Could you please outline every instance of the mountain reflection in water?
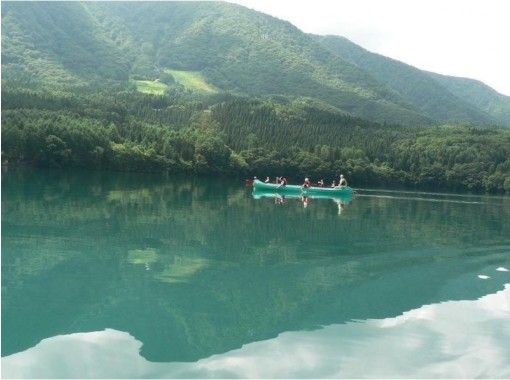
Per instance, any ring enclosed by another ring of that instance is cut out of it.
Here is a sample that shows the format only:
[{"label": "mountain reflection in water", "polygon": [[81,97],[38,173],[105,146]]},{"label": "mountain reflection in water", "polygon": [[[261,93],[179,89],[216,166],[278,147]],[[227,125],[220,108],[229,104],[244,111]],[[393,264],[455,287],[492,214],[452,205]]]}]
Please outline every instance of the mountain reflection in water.
[{"label": "mountain reflection in water", "polygon": [[[500,292],[509,281],[509,273],[496,268],[510,268],[510,199],[503,197],[462,197],[463,202],[447,202],[459,197],[441,195],[436,202],[421,201],[415,196],[393,192],[391,198],[374,196],[354,197],[338,216],[338,205],[327,199],[314,199],[305,208],[298,198],[281,205],[270,199],[253,199],[250,189],[235,181],[171,177],[143,174],[9,170],[2,177],[2,356],[6,362],[60,339],[75,339],[76,333],[115,334],[119,354],[132,349],[148,362],[195,362],[270,342],[278,342],[290,335],[298,348],[300,340],[310,336],[347,336],[360,323],[371,331],[375,319],[384,321],[426,306],[452,300],[474,300],[491,294],[508,298],[508,291]],[[433,318],[427,328],[431,335],[418,335],[414,344],[428,346],[442,320]],[[508,324],[495,318],[486,328],[508,337]],[[450,352],[439,351],[428,358],[438,363],[451,361]],[[334,375],[333,369],[316,365],[314,377]],[[273,376],[299,376],[287,371],[282,358],[280,371]],[[468,331],[470,321],[459,321],[459,333]],[[363,354],[351,340],[349,355]],[[394,336],[409,343],[417,332],[409,331],[410,336]],[[502,373],[502,367],[497,365],[490,374]],[[397,366],[398,356],[387,366]]]},{"label": "mountain reflection in water", "polygon": [[153,363],[140,356],[141,343],[128,333],[109,329],[100,331],[59,336],[47,339],[26,351],[2,359],[3,374],[10,378],[28,378],[32,377],[51,378],[95,377],[104,378],[124,377],[151,378],[242,378],[349,378],[362,377],[475,378],[508,378],[510,374],[510,344],[509,320],[510,316],[510,284],[503,290],[474,301],[455,301],[423,306],[393,318],[351,322],[327,326],[313,331],[283,332],[275,338],[245,345],[239,349],[216,355],[191,363]]}]

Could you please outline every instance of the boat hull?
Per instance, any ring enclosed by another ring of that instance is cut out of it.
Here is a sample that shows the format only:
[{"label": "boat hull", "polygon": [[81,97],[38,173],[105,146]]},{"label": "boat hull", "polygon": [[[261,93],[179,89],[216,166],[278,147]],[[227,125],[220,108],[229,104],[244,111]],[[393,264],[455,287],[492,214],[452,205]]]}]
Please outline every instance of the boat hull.
[{"label": "boat hull", "polygon": [[339,196],[352,195],[353,191],[349,186],[331,188],[325,187],[314,187],[304,188],[301,186],[295,185],[291,185],[281,186],[276,184],[266,183],[262,182],[258,180],[254,180],[253,187],[255,191],[273,192],[278,194],[299,195],[325,195],[331,197]]}]

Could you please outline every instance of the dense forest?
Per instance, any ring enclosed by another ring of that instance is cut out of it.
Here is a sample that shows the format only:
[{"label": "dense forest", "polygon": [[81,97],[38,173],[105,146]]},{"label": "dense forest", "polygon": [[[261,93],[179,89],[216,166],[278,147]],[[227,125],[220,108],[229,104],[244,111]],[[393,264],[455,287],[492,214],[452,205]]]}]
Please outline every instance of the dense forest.
[{"label": "dense forest", "polygon": [[436,75],[367,51],[341,37],[307,35],[289,23],[237,5],[218,2],[2,2],[2,163],[118,170],[246,176],[285,175],[298,182],[304,176],[331,181],[344,173],[352,186],[400,186],[437,190],[455,190],[497,193],[510,192],[510,116],[510,98],[474,80]]},{"label": "dense forest", "polygon": [[251,98],[228,95],[198,96],[190,91],[178,90],[159,96],[142,94],[134,90],[119,91],[115,97],[105,92],[75,94],[71,95],[28,91],[5,90],[2,95],[2,161],[9,164],[22,163],[39,166],[80,167],[134,171],[158,171],[245,176],[287,175],[295,181],[307,176],[332,180],[342,173],[347,176],[353,186],[402,186],[438,190],[464,190],[495,193],[510,192],[510,130],[504,128],[451,125],[424,128],[374,123],[344,114],[324,103],[310,98]]}]

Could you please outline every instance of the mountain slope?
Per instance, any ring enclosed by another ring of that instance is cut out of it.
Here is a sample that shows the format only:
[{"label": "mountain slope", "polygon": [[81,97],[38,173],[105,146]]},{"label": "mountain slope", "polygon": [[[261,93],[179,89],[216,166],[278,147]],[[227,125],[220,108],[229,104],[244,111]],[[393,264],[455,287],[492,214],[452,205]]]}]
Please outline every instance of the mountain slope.
[{"label": "mountain slope", "polygon": [[370,73],[379,81],[395,91],[421,111],[439,121],[471,121],[483,123],[489,123],[495,121],[494,117],[484,110],[479,109],[477,105],[468,103],[465,99],[461,91],[451,92],[440,82],[431,77],[428,73],[401,62],[366,50],[343,37],[333,36],[314,36],[321,44],[345,59]]},{"label": "mountain slope", "polygon": [[2,2],[2,66],[3,76],[7,79],[22,80],[29,77],[31,82],[81,85],[93,79],[103,79],[118,80],[127,79],[129,65],[122,55],[100,30],[93,17],[83,10],[79,4],[50,2],[39,2],[21,3]]},{"label": "mountain slope", "polygon": [[[351,115],[375,121],[413,125],[427,125],[438,122],[467,122],[489,124],[507,120],[507,97],[495,99],[494,94],[478,99],[479,89],[465,98],[457,82],[445,84],[441,80],[411,66],[369,52],[343,38],[314,36],[304,33],[288,22],[231,3],[212,2],[2,2],[2,89],[25,88],[72,92],[84,88],[94,91],[101,87],[138,90],[160,95],[172,86],[198,92],[197,88],[210,89],[209,93],[227,92],[258,97],[281,95],[291,98],[302,97],[315,98]],[[183,78],[199,80],[200,86],[187,86]],[[173,78],[172,73],[179,73],[182,78]]]},{"label": "mountain slope", "polygon": [[115,25],[123,25],[137,46],[144,46],[144,51],[136,56],[150,56],[146,61],[155,62],[159,68],[169,67],[184,70],[200,71],[218,88],[233,92],[253,95],[286,94],[317,97],[352,114],[382,120],[403,122],[411,120],[425,122],[425,118],[407,105],[405,101],[377,81],[364,71],[338,57],[322,47],[291,24],[237,5],[222,3],[87,3],[88,8],[105,15],[106,26],[111,24],[110,20],[113,14]]},{"label": "mountain slope", "polygon": [[[221,90],[252,95],[264,95],[275,94],[316,97],[346,112],[375,120],[404,123],[430,123],[429,119],[412,108],[397,94],[382,85],[364,71],[340,58],[288,23],[243,7],[226,3],[157,2],[153,3],[63,3],[4,3],[5,14],[2,21],[4,32],[2,41],[7,79],[12,78],[14,73],[37,78],[39,82],[50,82],[54,76],[73,85],[75,80],[96,77],[122,80],[126,73],[126,63],[130,74],[157,78],[164,69],[199,71],[213,85]],[[14,65],[24,68],[21,72]]]},{"label": "mountain slope", "polygon": [[429,75],[452,93],[491,115],[500,122],[506,125],[510,125],[510,97],[501,94],[485,84],[476,80],[465,78],[449,76],[428,72]]}]

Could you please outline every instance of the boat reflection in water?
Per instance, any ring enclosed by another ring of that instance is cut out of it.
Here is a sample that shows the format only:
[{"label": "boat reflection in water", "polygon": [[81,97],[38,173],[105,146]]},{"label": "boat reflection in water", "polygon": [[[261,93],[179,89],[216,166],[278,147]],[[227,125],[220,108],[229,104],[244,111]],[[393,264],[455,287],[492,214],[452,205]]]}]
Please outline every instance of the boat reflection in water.
[{"label": "boat reflection in water", "polygon": [[345,206],[351,202],[353,197],[352,194],[333,195],[321,194],[308,195],[296,194],[282,194],[278,192],[272,191],[268,191],[253,189],[252,195],[254,199],[270,198],[274,198],[276,204],[281,205],[286,204],[288,199],[299,199],[303,203],[303,207],[306,208],[313,200],[320,199],[330,199],[337,205],[338,209],[338,215],[341,215],[345,208]]}]

